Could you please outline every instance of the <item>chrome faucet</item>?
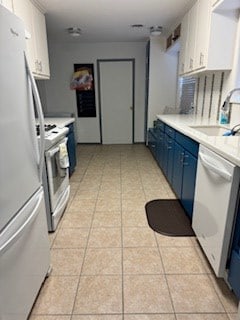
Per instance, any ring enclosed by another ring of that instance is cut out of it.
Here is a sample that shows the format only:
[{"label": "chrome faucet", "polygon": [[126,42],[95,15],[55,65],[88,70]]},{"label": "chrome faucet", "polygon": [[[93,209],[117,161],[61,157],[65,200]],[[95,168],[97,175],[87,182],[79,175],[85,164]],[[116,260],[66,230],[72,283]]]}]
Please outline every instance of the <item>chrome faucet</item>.
[{"label": "chrome faucet", "polygon": [[228,112],[230,108],[230,100],[234,92],[239,91],[240,91],[240,88],[236,88],[232,90],[228,93],[228,94],[222,106],[222,110],[226,112]]}]

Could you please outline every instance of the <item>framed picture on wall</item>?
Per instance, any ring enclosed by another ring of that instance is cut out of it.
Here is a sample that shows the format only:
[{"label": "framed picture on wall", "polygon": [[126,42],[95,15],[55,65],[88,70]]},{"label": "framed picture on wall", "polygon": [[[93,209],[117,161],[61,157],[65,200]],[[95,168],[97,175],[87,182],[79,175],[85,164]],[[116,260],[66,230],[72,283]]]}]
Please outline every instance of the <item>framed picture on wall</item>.
[{"label": "framed picture on wall", "polygon": [[70,87],[71,89],[76,91],[76,98],[78,114],[78,117],[96,117],[95,91],[94,78],[94,64],[74,64],[74,72]]}]

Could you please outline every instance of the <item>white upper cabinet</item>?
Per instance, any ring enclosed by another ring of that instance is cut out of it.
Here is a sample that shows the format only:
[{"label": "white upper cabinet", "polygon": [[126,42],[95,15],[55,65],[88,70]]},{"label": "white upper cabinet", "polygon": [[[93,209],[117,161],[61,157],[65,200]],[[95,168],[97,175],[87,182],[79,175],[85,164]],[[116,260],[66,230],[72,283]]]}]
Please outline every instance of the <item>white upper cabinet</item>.
[{"label": "white upper cabinet", "polygon": [[194,55],[195,57],[196,35],[197,26],[196,24],[198,12],[198,1],[190,10],[188,13],[188,27],[187,46],[185,58],[185,63],[186,67],[185,71],[187,72],[191,72],[194,68],[195,64]]},{"label": "white upper cabinet", "polygon": [[189,16],[187,12],[184,17],[181,23],[181,30],[180,43],[181,49],[179,55],[179,74],[184,74],[186,71],[186,64],[185,59],[186,61],[187,43],[188,30]]},{"label": "white upper cabinet", "polygon": [[5,7],[11,11],[13,11],[13,5],[12,0],[0,0],[0,4],[1,4]]},{"label": "white upper cabinet", "polygon": [[14,0],[14,13],[24,21],[26,38],[26,48],[27,46],[26,52],[29,64],[32,72],[35,72],[35,56],[34,39],[33,35],[32,16],[32,3],[28,0]]},{"label": "white upper cabinet", "polygon": [[47,79],[50,77],[48,53],[47,38],[46,30],[45,17],[43,13],[29,0],[14,0],[14,13],[18,16],[24,21],[26,33],[27,49],[27,55],[31,70],[36,78],[43,79]]},{"label": "white upper cabinet", "polygon": [[204,67],[206,67],[208,51],[209,37],[210,22],[211,4],[208,0],[201,0],[199,1],[198,2],[198,10],[196,28],[196,36],[194,58],[194,69],[198,69]]},{"label": "white upper cabinet", "polygon": [[[179,68],[180,73],[181,75],[195,73],[204,71],[225,70],[231,70],[233,61],[233,56],[236,39],[236,34],[238,19],[237,10],[216,10],[212,11],[212,5],[216,3],[211,0],[198,0],[188,13],[188,34],[183,36],[187,38],[186,46],[180,49],[180,58],[183,54],[182,60],[186,65],[184,69]],[[223,1],[217,1],[220,3]]]},{"label": "white upper cabinet", "polygon": [[49,65],[48,50],[47,39],[46,26],[45,17],[33,4],[32,7],[32,17],[33,29],[33,33],[35,40],[35,55],[36,59],[35,61],[37,72],[40,76],[47,77],[51,76],[50,75]]}]

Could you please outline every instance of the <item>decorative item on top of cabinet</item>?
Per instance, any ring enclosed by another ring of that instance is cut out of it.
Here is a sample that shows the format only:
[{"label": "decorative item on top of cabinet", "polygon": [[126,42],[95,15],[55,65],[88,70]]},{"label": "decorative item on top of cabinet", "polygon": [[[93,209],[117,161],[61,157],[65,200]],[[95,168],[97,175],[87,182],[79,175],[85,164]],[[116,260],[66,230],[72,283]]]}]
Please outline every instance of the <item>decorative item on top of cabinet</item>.
[{"label": "decorative item on top of cabinet", "polygon": [[182,28],[182,36],[181,38],[185,40],[182,44],[180,52],[180,75],[187,75],[204,71],[231,70],[233,61],[233,56],[235,44],[238,19],[237,11],[233,8],[229,8],[232,10],[220,11],[212,11],[211,2],[208,0],[198,0],[186,15],[183,20],[182,25],[185,23],[185,28]]},{"label": "decorative item on top of cabinet", "polygon": [[[170,51],[174,51],[173,48],[177,42],[176,42],[179,38],[181,35],[181,24],[179,24],[173,31],[169,36],[166,41],[166,50]],[[177,47],[175,51],[178,51],[179,47],[178,49]]]},{"label": "decorative item on top of cabinet", "polygon": [[21,1],[17,0],[13,0],[14,13],[18,16],[24,21],[26,32],[28,35],[26,43],[27,45],[27,55],[31,70],[36,78],[41,79],[47,79],[50,77],[49,64],[48,54],[47,37],[46,29],[45,18],[44,14],[29,0],[23,0]]}]

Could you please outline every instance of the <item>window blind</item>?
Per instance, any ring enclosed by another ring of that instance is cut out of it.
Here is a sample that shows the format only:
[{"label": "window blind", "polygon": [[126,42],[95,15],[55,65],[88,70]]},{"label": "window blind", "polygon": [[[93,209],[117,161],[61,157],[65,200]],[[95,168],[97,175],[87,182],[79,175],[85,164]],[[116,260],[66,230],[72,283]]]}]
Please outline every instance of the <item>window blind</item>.
[{"label": "window blind", "polygon": [[181,77],[179,78],[180,98],[180,113],[184,114],[188,113],[192,113],[194,108],[194,96],[195,92],[196,78],[192,77]]}]

